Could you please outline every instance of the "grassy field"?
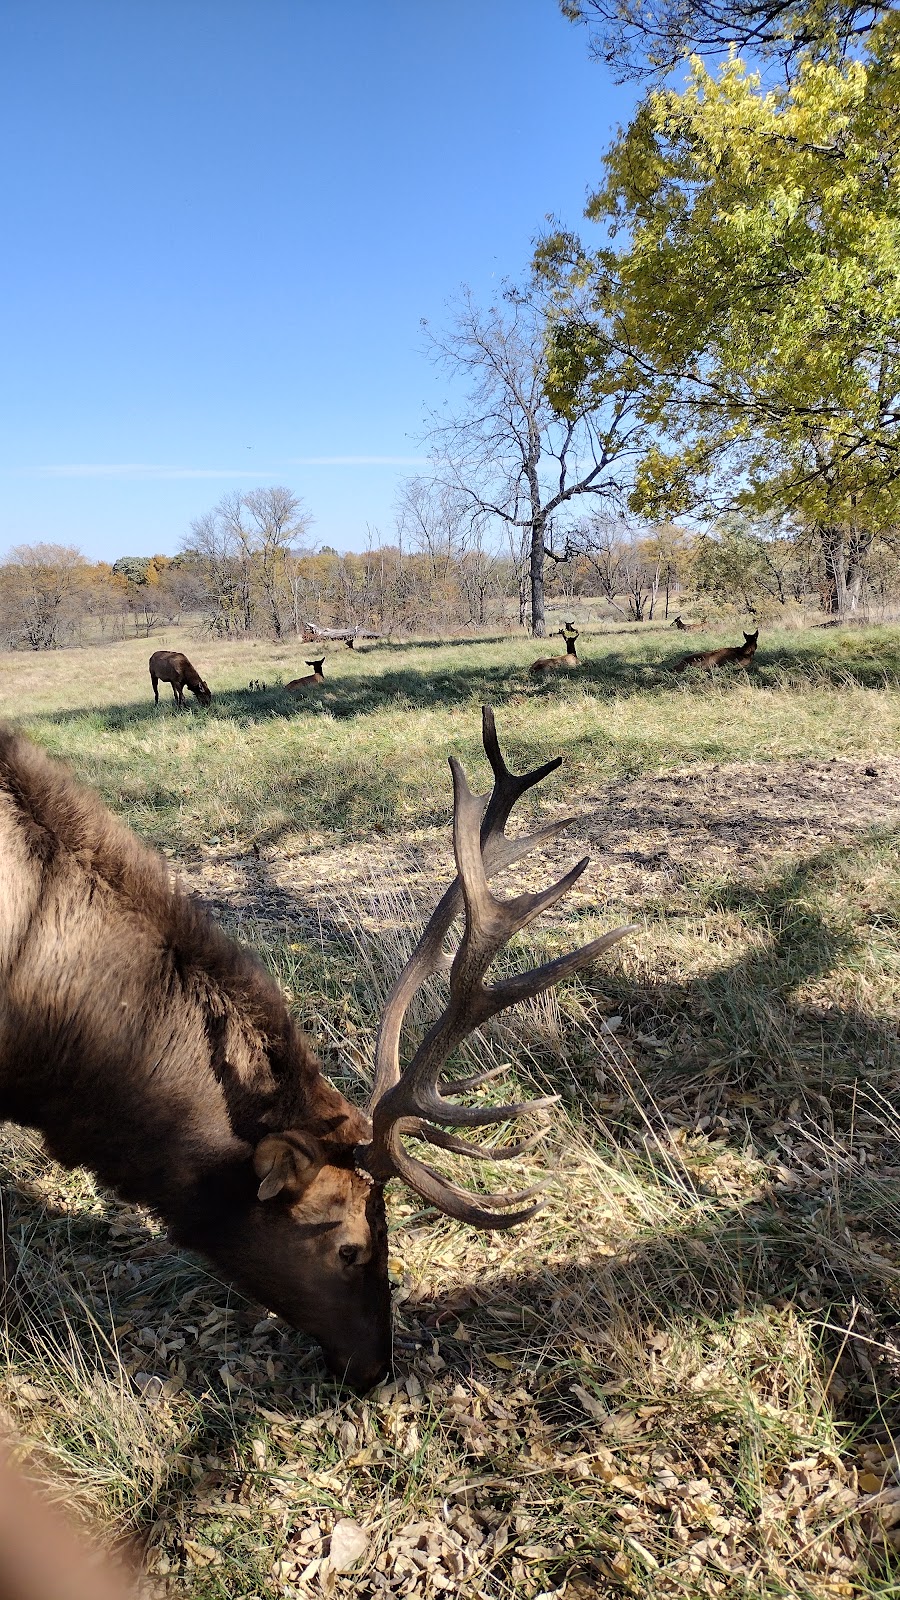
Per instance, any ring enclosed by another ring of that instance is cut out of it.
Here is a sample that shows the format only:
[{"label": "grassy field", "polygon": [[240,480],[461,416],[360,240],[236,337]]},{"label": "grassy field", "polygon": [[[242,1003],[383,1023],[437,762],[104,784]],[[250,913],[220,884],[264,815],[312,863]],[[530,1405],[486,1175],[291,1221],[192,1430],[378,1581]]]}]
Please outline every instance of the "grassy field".
[{"label": "grassy field", "polygon": [[[7,1222],[28,1292],[27,1315],[9,1317],[0,1358],[0,1401],[34,1473],[138,1552],[155,1591],[209,1597],[460,1594],[478,1596],[900,1596],[900,629],[765,632],[750,676],[671,675],[672,662],[708,641],[660,630],[581,635],[579,674],[544,682],[528,678],[534,643],[504,638],[331,651],[324,690],[293,702],[277,686],[300,673],[310,646],[187,644],[215,697],[208,711],[153,704],[146,657],[175,635],[82,651],[2,657],[0,710],[89,781],[259,948],[314,1033],[329,1071],[359,1097],[380,1001],[428,899],[430,879],[448,874],[449,750],[483,783],[479,706],[490,700],[510,763],[520,770],[561,752],[567,764],[531,803],[531,815],[582,810],[572,846],[529,874],[537,884],[589,842],[594,857],[584,890],[510,959],[555,952],[623,919],[639,929],[589,976],[490,1030],[476,1052],[563,1096],[540,1169],[550,1176],[548,1209],[514,1236],[476,1236],[423,1210],[398,1185],[390,1206],[399,1352],[396,1379],[363,1401],[331,1388],[311,1347],[168,1246],[157,1224],[48,1161],[34,1137],[13,1129],[4,1141]],[[328,1561],[333,1526],[353,1517],[368,1539],[360,1563],[344,1577]]]}]

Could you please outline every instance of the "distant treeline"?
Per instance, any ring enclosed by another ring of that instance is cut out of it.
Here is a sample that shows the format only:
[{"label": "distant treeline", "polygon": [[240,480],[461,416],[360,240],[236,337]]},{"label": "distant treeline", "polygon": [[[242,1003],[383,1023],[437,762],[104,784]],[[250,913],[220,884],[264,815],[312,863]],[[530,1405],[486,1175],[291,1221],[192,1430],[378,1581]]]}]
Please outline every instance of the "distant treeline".
[{"label": "distant treeline", "polygon": [[[242,545],[201,535],[212,531],[208,519],[194,526],[192,542],[178,555],[124,556],[112,563],[89,562],[76,547],[45,543],[15,547],[0,566],[0,648],[39,650],[149,634],[186,618],[215,638],[300,638],[308,627],[359,628],[386,635],[465,632],[491,626],[527,626],[528,574],[526,557],[435,536],[411,551],[392,543],[345,555],[326,547],[313,552],[288,542],[246,540]],[[733,519],[711,531],[689,532],[670,524],[638,531],[614,518],[594,517],[574,527],[548,567],[547,596],[558,603],[594,598],[603,614],[625,620],[662,621],[693,607],[735,611],[765,619],[791,608],[834,610],[820,545],[797,530],[776,532]],[[882,542],[869,554],[858,600],[881,607],[900,592],[900,557],[892,543]]]}]

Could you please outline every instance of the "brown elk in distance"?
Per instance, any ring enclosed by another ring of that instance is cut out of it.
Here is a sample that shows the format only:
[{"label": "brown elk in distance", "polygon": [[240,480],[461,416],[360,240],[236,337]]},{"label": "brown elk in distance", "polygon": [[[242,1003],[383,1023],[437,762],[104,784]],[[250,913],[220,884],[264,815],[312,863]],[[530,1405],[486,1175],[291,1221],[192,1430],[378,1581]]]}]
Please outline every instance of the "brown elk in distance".
[{"label": "brown elk in distance", "polygon": [[[511,1004],[536,996],[592,962],[628,929],[619,929],[533,970],[486,987],[483,976],[508,939],[563,896],[585,869],[586,859],[544,892],[497,900],[487,879],[554,838],[571,818],[545,825],[525,838],[507,839],[504,829],[517,798],[561,764],[557,760],[521,777],[509,772],[499,749],[491,708],[484,708],[484,746],[495,777],[490,799],[474,796],[453,757],[455,881],[446,891],[386,1003],[377,1040],[375,1086],[369,1117],[352,1105],[327,1081],[275,983],[254,956],[221,933],[202,906],[171,885],[165,865],[60,767],[19,735],[0,729],[0,1116],[42,1130],[50,1152],[66,1165],[85,1165],[124,1198],[155,1210],[177,1242],[201,1252],[245,1291],[320,1341],[331,1371],[360,1391],[378,1381],[390,1364],[391,1338],[384,1183],[397,1174],[429,1203],[479,1228],[507,1228],[533,1214],[528,1193],[484,1197],[459,1188],[405,1148],[406,1137],[490,1161],[514,1157],[531,1142],[486,1150],[447,1131],[510,1121],[548,1103],[466,1106],[453,1097],[479,1080],[441,1076],[445,1062],[466,1036]],[[449,969],[449,1002],[403,1070],[398,1059],[401,1030],[410,1001],[428,974]],[[445,955],[444,940],[459,917],[464,920],[455,956]]]},{"label": "brown elk in distance", "polygon": [[184,708],[184,687],[190,689],[202,706],[208,706],[213,698],[210,689],[183,653],[167,650],[158,650],[152,654],[149,660],[149,669],[155,700],[159,704],[158,681],[170,682],[177,707]]},{"label": "brown elk in distance", "polygon": [[295,693],[302,692],[316,687],[325,682],[323,669],[325,657],[305,663],[313,668],[313,672],[293,680],[285,685],[286,692]]},{"label": "brown elk in distance", "polygon": [[540,658],[533,663],[529,670],[532,675],[540,675],[545,673],[578,669],[581,665],[575,650],[575,642],[579,636],[578,631],[571,624],[564,630],[559,630],[560,634],[566,641],[566,654],[547,658]]},{"label": "brown elk in distance", "polygon": [[674,619],[671,627],[678,631],[687,632],[696,632],[703,631],[706,627],[708,619],[704,616],[700,621],[693,623],[685,623],[679,614]]},{"label": "brown elk in distance", "polygon": [[724,665],[731,665],[748,670],[757,649],[759,630],[751,634],[744,632],[744,644],[740,646],[728,647],[690,654],[681,659],[674,667],[674,671],[680,673],[692,666],[704,666],[710,671]]}]

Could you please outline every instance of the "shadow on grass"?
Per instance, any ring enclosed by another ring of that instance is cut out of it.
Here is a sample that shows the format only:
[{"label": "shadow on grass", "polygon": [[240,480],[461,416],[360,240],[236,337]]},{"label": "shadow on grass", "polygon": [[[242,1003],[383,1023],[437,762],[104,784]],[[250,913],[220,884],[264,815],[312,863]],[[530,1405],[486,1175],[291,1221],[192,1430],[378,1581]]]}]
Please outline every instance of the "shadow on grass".
[{"label": "shadow on grass", "polygon": [[[826,1361],[840,1364],[831,1399],[836,1415],[846,1424],[894,1437],[900,1428],[900,1033],[896,1015],[834,1002],[821,985],[831,975],[893,966],[900,915],[896,883],[879,874],[879,865],[899,859],[900,829],[866,835],[856,846],[818,851],[762,885],[738,881],[711,890],[702,909],[708,919],[736,913],[762,940],[749,955],[686,983],[636,988],[613,971],[601,974],[604,996],[623,1017],[634,1046],[604,1065],[587,1047],[572,1072],[583,1076],[586,1100],[620,1098],[611,1118],[613,1140],[658,1167],[660,1183],[683,1182],[686,1197],[707,1196],[720,1214],[666,1237],[648,1237],[598,1265],[598,1291],[630,1315],[651,1323],[683,1310],[709,1318],[742,1313],[749,1307],[794,1305],[820,1322]],[[750,1203],[721,1193],[715,1155],[730,1148],[740,1160],[750,1144],[763,1167]],[[838,903],[823,910],[823,892],[835,889]],[[673,1128],[688,1136],[685,1147],[672,1141]],[[572,1096],[572,1081],[552,1084]]]},{"label": "shadow on grass", "polygon": [[501,706],[510,694],[523,689],[523,672],[507,663],[490,668],[459,667],[428,673],[411,668],[391,669],[364,677],[328,678],[322,688],[298,696],[275,687],[260,691],[241,689],[218,691],[208,709],[187,703],[185,709],[139,701],[112,706],[90,706],[30,714],[28,720],[39,725],[64,725],[85,721],[105,731],[120,731],[139,726],[155,725],[160,718],[198,717],[250,724],[276,719],[287,722],[308,720],[326,713],[340,721],[386,709],[425,709],[456,706],[471,699],[479,702],[486,697]]},{"label": "shadow on grass", "polygon": [[[531,678],[528,663],[500,660],[494,665],[460,663],[427,666],[421,660],[422,643],[392,646],[390,661],[372,659],[371,670],[351,677],[340,676],[340,657],[330,659],[324,685],[314,692],[291,697],[276,685],[261,691],[238,689],[217,691],[210,707],[203,710],[188,695],[185,710],[179,713],[172,702],[163,699],[158,707],[150,698],[119,705],[34,713],[30,722],[61,725],[87,720],[95,727],[112,732],[154,723],[159,717],[200,716],[248,725],[271,720],[302,721],[326,713],[340,722],[387,709],[437,709],[487,701],[501,707],[511,696],[559,697],[587,691],[601,698],[652,694],[677,688],[687,693],[707,692],[711,676],[701,667],[676,676],[672,669],[686,655],[681,636],[675,635],[670,648],[658,638],[637,652],[605,647],[601,636],[583,638],[581,667],[577,672]],[[875,636],[854,631],[848,638],[836,633],[767,645],[764,636],[749,673],[723,668],[714,675],[717,685],[749,683],[757,688],[849,687],[878,688],[900,684],[900,630],[882,630]],[[736,641],[726,632],[699,640],[704,649]],[[441,640],[440,649],[471,647],[471,640]],[[500,635],[496,640],[478,640],[479,645],[507,645]]]},{"label": "shadow on grass", "polygon": [[[888,1114],[900,1095],[900,1045],[895,1017],[843,1006],[812,1007],[796,996],[804,984],[862,963],[872,929],[887,942],[898,925],[888,892],[861,917],[851,869],[898,848],[900,831],[808,856],[765,884],[728,883],[709,892],[705,911],[737,914],[766,941],[749,955],[684,984],[626,986],[613,968],[602,973],[603,994],[615,999],[631,1033],[667,1039],[663,1058],[651,1046],[635,1065],[622,1051],[615,1071],[589,1040],[579,1056],[569,1051],[556,1083],[599,1128],[598,1145],[611,1168],[627,1160],[666,1198],[667,1227],[646,1226],[622,1246],[592,1251],[592,1222],[573,1260],[478,1276],[464,1305],[458,1293],[408,1299],[398,1312],[398,1331],[450,1368],[490,1386],[499,1369],[527,1373],[541,1404],[577,1437],[585,1419],[571,1384],[591,1382],[600,1407],[647,1403],[635,1368],[642,1348],[651,1367],[662,1330],[687,1329],[704,1348],[711,1332],[762,1315],[777,1329],[779,1316],[794,1308],[816,1331],[820,1381],[829,1406],[849,1437],[893,1439],[900,1430],[900,1119]],[[222,1353],[214,1350],[189,1365],[186,1398],[170,1468],[147,1489],[146,1524],[187,1504],[195,1489],[183,1475],[185,1457],[247,1458],[260,1427],[257,1402],[299,1427],[323,1399],[321,1366],[311,1345],[276,1323],[259,1331],[259,1311],[143,1227],[138,1214],[110,1199],[62,1214],[20,1191],[12,1198],[11,1229],[31,1240],[32,1262],[44,1277],[43,1318],[55,1320],[46,1297],[58,1292],[60,1340],[74,1332],[108,1383],[122,1382],[122,1359],[166,1378],[179,1359],[153,1349],[214,1305],[234,1304],[224,1360],[240,1386],[222,1398]],[[688,1457],[698,1402],[690,1380],[674,1371],[658,1427],[662,1444],[676,1436]],[[719,1187],[718,1151],[745,1158],[751,1141],[760,1171],[751,1193]],[[11,1336],[16,1365],[39,1378],[47,1346],[24,1325]],[[721,1408],[736,1451],[751,1425],[735,1403],[713,1389],[703,1404]],[[590,1107],[596,1092],[621,1089],[620,1108]],[[121,1331],[119,1350],[96,1339],[95,1324]],[[842,888],[847,909],[823,910],[821,895]],[[508,1462],[491,1459],[491,1470],[517,1477],[515,1451]],[[704,1439],[696,1439],[697,1476],[708,1476]],[[754,1347],[746,1345],[747,1383],[756,1382]],[[224,1482],[240,1484],[242,1468],[224,1468]],[[416,1362],[417,1379],[427,1388],[431,1369]],[[385,1477],[405,1468],[388,1453]],[[738,1473],[735,1464],[723,1459],[717,1470]]]}]

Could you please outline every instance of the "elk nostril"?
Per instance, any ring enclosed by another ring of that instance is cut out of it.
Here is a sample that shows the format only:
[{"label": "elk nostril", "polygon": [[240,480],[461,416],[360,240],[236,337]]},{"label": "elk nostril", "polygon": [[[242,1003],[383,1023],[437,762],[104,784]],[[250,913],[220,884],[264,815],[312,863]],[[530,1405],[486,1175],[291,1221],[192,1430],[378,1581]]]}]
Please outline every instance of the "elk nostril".
[{"label": "elk nostril", "polygon": [[339,1256],[344,1263],[350,1265],[355,1263],[359,1254],[359,1247],[351,1244],[343,1244],[339,1250]]}]

